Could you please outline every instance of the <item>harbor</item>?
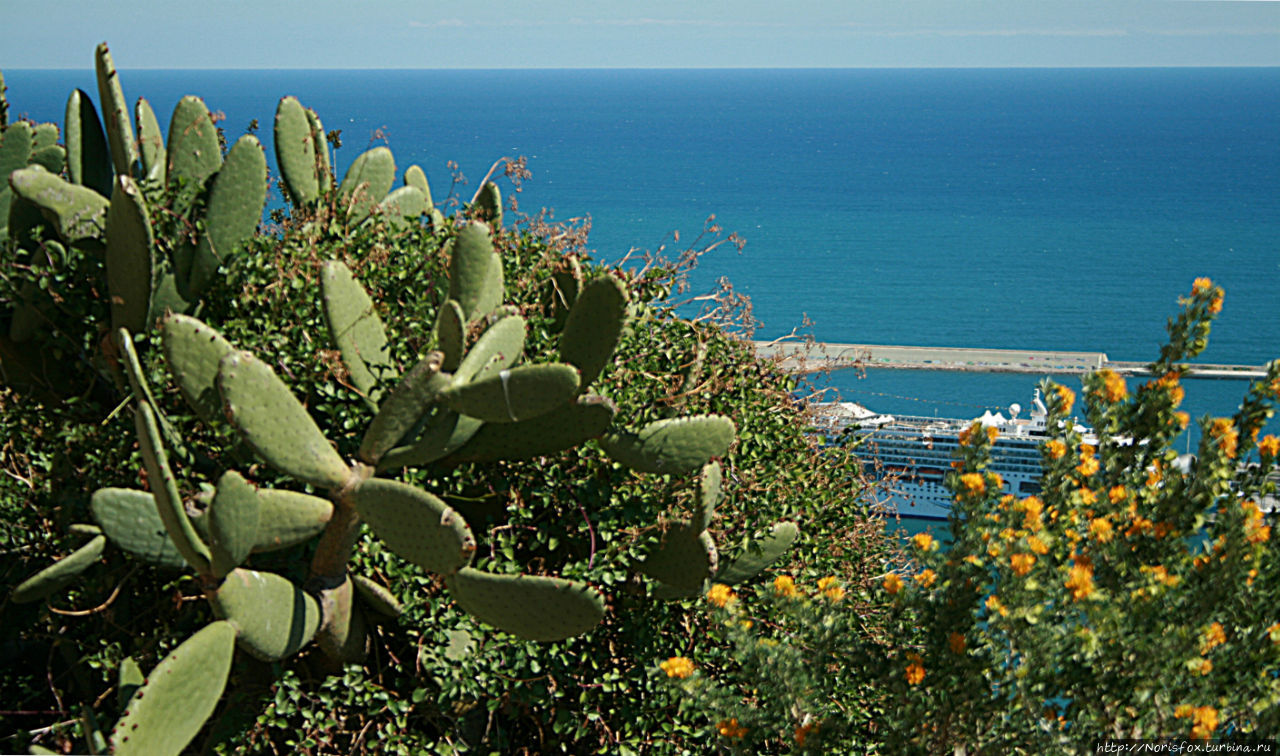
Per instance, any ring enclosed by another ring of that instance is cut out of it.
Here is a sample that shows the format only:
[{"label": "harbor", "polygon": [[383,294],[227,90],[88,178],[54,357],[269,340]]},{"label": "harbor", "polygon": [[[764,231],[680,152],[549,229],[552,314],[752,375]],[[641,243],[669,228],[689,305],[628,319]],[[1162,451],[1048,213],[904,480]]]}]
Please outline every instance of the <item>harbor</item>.
[{"label": "harbor", "polygon": [[[895,369],[1036,374],[1081,374],[1108,369],[1125,376],[1149,375],[1148,363],[1112,360],[1103,352],[1023,350],[953,347],[876,345],[774,340],[753,342],[759,357],[780,358],[783,370],[806,373],[846,369]],[[1266,376],[1266,366],[1196,363],[1190,365],[1184,378],[1256,380]]]}]

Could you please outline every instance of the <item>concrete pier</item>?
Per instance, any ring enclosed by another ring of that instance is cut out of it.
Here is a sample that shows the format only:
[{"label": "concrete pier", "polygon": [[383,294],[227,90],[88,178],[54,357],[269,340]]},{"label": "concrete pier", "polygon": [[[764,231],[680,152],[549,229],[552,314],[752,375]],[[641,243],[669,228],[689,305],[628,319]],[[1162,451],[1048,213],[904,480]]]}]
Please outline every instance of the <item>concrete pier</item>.
[{"label": "concrete pier", "polygon": [[[850,344],[793,341],[771,342],[755,341],[756,353],[764,358],[781,357],[784,369],[799,372],[817,372],[830,369],[858,368],[863,369],[898,369],[1047,374],[1081,374],[1106,368],[1123,375],[1148,375],[1147,363],[1109,360],[1104,352],[1050,351]],[[1266,376],[1265,366],[1206,364],[1193,364],[1185,377],[1255,380]]]}]

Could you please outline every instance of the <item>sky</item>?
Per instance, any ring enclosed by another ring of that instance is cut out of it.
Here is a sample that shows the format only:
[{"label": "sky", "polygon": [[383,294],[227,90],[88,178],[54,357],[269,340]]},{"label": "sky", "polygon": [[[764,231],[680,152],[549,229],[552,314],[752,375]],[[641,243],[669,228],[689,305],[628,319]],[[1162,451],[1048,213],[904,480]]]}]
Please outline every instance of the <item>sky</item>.
[{"label": "sky", "polygon": [[469,0],[465,2],[321,0],[0,0],[5,42],[0,48],[0,69],[91,68],[93,46],[107,40],[118,68],[615,68],[800,67],[1280,66],[1280,0],[691,0]]}]

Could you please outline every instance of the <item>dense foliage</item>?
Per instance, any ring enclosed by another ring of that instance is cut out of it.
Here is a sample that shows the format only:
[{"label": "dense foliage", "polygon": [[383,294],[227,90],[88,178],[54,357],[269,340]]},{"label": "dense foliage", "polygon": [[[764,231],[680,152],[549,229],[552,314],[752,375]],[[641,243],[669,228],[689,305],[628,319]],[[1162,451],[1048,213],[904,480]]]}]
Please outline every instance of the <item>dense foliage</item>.
[{"label": "dense foliage", "polygon": [[1154,378],[1134,387],[1106,369],[1085,377],[1083,401],[1091,435],[1070,415],[1077,395],[1069,388],[1046,381],[1049,437],[1041,444],[1044,475],[1040,494],[1021,498],[1002,492],[1000,477],[990,468],[997,429],[976,423],[965,432],[948,484],[955,502],[949,525],[954,540],[944,549],[928,532],[913,536],[909,562],[889,566],[875,593],[889,608],[878,629],[864,627],[861,607],[850,602],[837,574],[816,582],[780,576],[752,600],[719,586],[707,593],[722,637],[733,644],[738,665],[727,671],[696,653],[660,666],[684,707],[706,711],[727,747],[750,753],[773,741],[810,749],[837,744],[839,752],[926,753],[1089,753],[1101,738],[1273,738],[1280,728],[1280,563],[1272,533],[1280,438],[1259,434],[1280,398],[1280,360],[1271,363],[1264,378],[1251,385],[1234,417],[1200,419],[1201,441],[1195,458],[1179,457],[1173,443],[1191,420],[1179,407],[1186,364],[1205,347],[1210,322],[1223,306],[1223,291],[1206,279],[1197,279],[1180,315],[1169,322],[1170,341],[1150,368]]},{"label": "dense foliage", "polygon": [[[702,751],[710,734],[701,723],[677,721],[650,663],[700,639],[707,624],[686,600],[663,599],[635,569],[672,521],[693,509],[695,492],[685,477],[635,473],[613,462],[593,444],[529,462],[470,463],[405,470],[399,479],[433,489],[466,518],[478,536],[477,565],[493,572],[554,573],[596,585],[609,597],[605,622],[584,637],[534,644],[494,630],[458,609],[435,577],[399,558],[375,538],[359,539],[352,567],[390,587],[405,609],[398,619],[377,625],[366,663],[337,668],[318,651],[270,664],[237,654],[225,695],[193,746],[209,752],[649,752]],[[681,320],[669,306],[693,258],[618,271],[633,301],[630,325],[595,390],[610,397],[629,426],[677,414],[718,412],[734,418],[738,441],[723,460],[726,497],[712,526],[726,560],[744,549],[752,536],[783,517],[801,522],[803,537],[790,556],[791,568],[840,573],[850,585],[864,583],[884,544],[875,525],[855,505],[860,485],[839,461],[819,454],[805,427],[792,382],[718,325]],[[101,246],[60,244],[58,230],[35,220],[10,242],[4,285],[11,320],[32,300],[31,287],[43,293],[35,345],[5,340],[3,510],[6,521],[4,583],[10,586],[76,547],[87,534],[89,494],[102,486],[149,487],[128,407],[130,393],[111,334],[113,321]],[[480,212],[495,221],[493,206],[460,207],[455,218],[407,224],[390,214],[353,217],[340,194],[323,194],[276,216],[201,292],[198,314],[233,342],[267,358],[344,457],[352,457],[371,410],[330,341],[317,284],[324,260],[344,260],[376,302],[398,365],[408,368],[432,345],[430,331],[447,288],[447,244],[464,216]],[[111,548],[78,581],[43,604],[4,604],[4,750],[36,744],[78,750],[126,707],[125,669],[150,667],[212,618],[195,575],[149,566]],[[192,507],[222,471],[235,466],[257,485],[298,486],[256,460],[229,424],[200,420],[175,389],[154,329],[133,339],[167,428],[179,489]],[[553,276],[575,259],[589,277],[602,273],[584,246],[585,233],[530,219],[495,236],[512,302],[530,324],[525,353],[534,360],[554,353]],[[178,202],[191,202],[188,187],[142,183],[158,248],[168,260],[201,225],[172,228]],[[252,566],[298,578],[315,544],[251,556]],[[33,266],[33,251],[62,251]],[[33,369],[30,356],[53,359]]]}]

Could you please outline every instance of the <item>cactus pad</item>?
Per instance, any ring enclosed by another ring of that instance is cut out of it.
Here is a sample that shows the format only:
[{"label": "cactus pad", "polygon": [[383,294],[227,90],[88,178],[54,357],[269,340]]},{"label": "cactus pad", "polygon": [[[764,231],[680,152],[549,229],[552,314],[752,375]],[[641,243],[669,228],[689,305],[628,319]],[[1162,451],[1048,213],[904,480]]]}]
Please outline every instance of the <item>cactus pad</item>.
[{"label": "cactus pad", "polygon": [[106,44],[102,43],[95,49],[95,67],[100,100],[103,110],[103,118],[110,148],[112,162],[117,175],[133,175],[133,167],[138,158],[133,130],[119,77]]},{"label": "cactus pad", "polygon": [[447,575],[470,563],[475,549],[475,539],[462,517],[438,498],[415,487],[389,480],[370,479],[359,485],[350,495],[360,516],[393,551],[407,560],[429,571]]},{"label": "cactus pad", "polygon": [[440,408],[411,445],[396,448],[387,453],[378,466],[378,470],[387,470],[401,467],[425,465],[443,458],[462,447],[484,426],[483,420],[459,415],[451,410]]},{"label": "cactus pad", "polygon": [[204,214],[205,229],[197,244],[188,277],[184,284],[187,299],[198,298],[212,282],[219,266],[228,263],[255,231],[261,218],[268,187],[268,174],[264,151],[255,136],[245,134],[230,149],[224,164],[213,179]]},{"label": "cactus pad", "polygon": [[139,443],[158,512],[177,550],[190,565],[203,574],[208,574],[210,570],[210,555],[208,549],[198,537],[186,513],[173,475],[169,467],[166,453],[152,407],[147,401],[139,400],[135,409],[135,418]]},{"label": "cactus pad", "polygon": [[503,296],[501,261],[494,250],[489,227],[483,223],[472,222],[461,229],[454,241],[449,266],[450,289],[448,298],[458,302],[468,323],[474,321],[499,305]]},{"label": "cactus pad", "polygon": [[222,417],[222,400],[216,385],[219,363],[226,356],[234,352],[234,348],[216,331],[197,319],[186,315],[170,314],[162,321],[163,350],[171,372],[183,396],[191,407],[207,422]]},{"label": "cactus pad", "polygon": [[323,150],[324,146],[315,138],[307,112],[297,99],[290,96],[281,99],[276,112],[274,124],[274,147],[285,190],[294,206],[309,205],[319,199],[321,186],[317,174],[317,150]]},{"label": "cactus pad", "polygon": [[410,219],[415,223],[427,211],[429,206],[426,197],[419,188],[412,186],[405,186],[393,191],[378,203],[376,207],[376,213],[394,227],[398,228],[407,226]]},{"label": "cactus pad", "polygon": [[9,175],[9,183],[15,195],[39,207],[43,214],[52,224],[63,241],[70,244],[101,243],[109,202],[106,198],[89,188],[70,183],[42,168],[31,167],[15,171]]},{"label": "cactus pad", "polygon": [[509,315],[496,320],[481,334],[455,371],[455,383],[463,384],[510,367],[521,357],[525,342],[527,326],[525,320],[517,315]]},{"label": "cactus pad", "polygon": [[524,575],[497,575],[470,568],[465,568],[445,580],[451,594],[464,610],[486,623],[527,640],[540,641],[558,641],[589,631],[599,623],[604,614],[604,598],[597,590],[585,584],[560,578]]},{"label": "cactus pad", "polygon": [[570,310],[559,343],[560,360],[575,365],[582,371],[582,388],[588,387],[611,360],[621,334],[626,316],[627,292],[622,283],[611,276],[596,279],[584,287]]},{"label": "cactus pad", "polygon": [[222,156],[215,123],[208,109],[200,98],[189,95],[181,98],[175,107],[170,121],[167,148],[167,183],[171,191],[175,191],[182,198],[176,201],[179,207],[184,209],[201,190],[208,178],[218,171],[222,163]]},{"label": "cactus pad", "polygon": [[735,426],[729,418],[717,414],[655,421],[646,426],[638,433],[614,433],[604,436],[599,443],[612,459],[636,471],[665,474],[682,474],[698,468],[712,459],[726,454],[735,437]]},{"label": "cactus pad", "polygon": [[112,167],[105,134],[96,109],[89,95],[82,90],[77,89],[72,92],[68,99],[65,118],[65,138],[67,150],[67,172],[72,182],[90,188],[104,196],[109,196],[112,190]]},{"label": "cactus pad", "polygon": [[227,355],[220,362],[217,381],[227,415],[246,441],[268,464],[300,480],[322,488],[338,489],[348,481],[350,470],[326,439],[306,410],[269,366],[249,353],[241,351]]},{"label": "cactus pad", "polygon": [[714,578],[716,582],[731,586],[742,582],[753,577],[777,560],[787,551],[798,536],[798,529],[794,522],[780,522],[772,526],[768,534],[752,542],[743,553],[723,567]]},{"label": "cactus pad", "polygon": [[501,229],[503,221],[503,210],[500,190],[494,182],[486,182],[478,192],[474,204],[474,210],[476,217],[490,225],[495,229]]},{"label": "cactus pad", "polygon": [[442,304],[433,328],[433,338],[436,349],[444,354],[441,366],[443,372],[454,373],[461,363],[465,347],[466,325],[466,317],[457,301],[451,299]]},{"label": "cactus pad", "polygon": [[167,167],[167,157],[164,138],[153,109],[145,98],[139,98],[135,105],[135,117],[137,128],[139,154],[143,177],[149,180],[163,183],[166,177]]},{"label": "cactus pad", "polygon": [[274,661],[294,654],[313,639],[322,618],[317,600],[280,575],[239,568],[232,571],[209,599],[215,615],[232,623],[237,631],[237,641],[241,648],[254,657],[267,661]]},{"label": "cactus pad", "polygon": [[326,318],[333,341],[340,351],[353,383],[376,407],[379,394],[375,387],[379,383],[393,378],[397,374],[387,346],[385,330],[372,301],[364,288],[354,277],[350,269],[341,261],[328,261],[322,267],[322,292]]},{"label": "cactus pad", "polygon": [[722,497],[722,470],[719,462],[713,461],[704,466],[701,472],[698,493],[695,524],[703,530],[707,529],[710,525],[714,516],[715,509]]},{"label": "cactus pad", "polygon": [[664,534],[660,543],[639,566],[639,572],[679,591],[696,590],[714,573],[717,565],[717,553],[713,542],[708,533],[701,529],[700,524],[680,521],[672,524]]},{"label": "cactus pad", "polygon": [[422,168],[417,165],[411,165],[405,172],[403,179],[405,186],[418,188],[423,194],[425,201],[425,208],[428,210],[434,207],[428,180]]},{"label": "cactus pad", "polygon": [[256,489],[235,471],[227,471],[218,480],[215,493],[207,514],[213,576],[220,578],[242,564],[256,544],[260,514],[260,505]]},{"label": "cactus pad", "polygon": [[256,540],[252,550],[256,552],[266,552],[290,547],[306,541],[322,532],[332,516],[333,504],[326,499],[297,492],[264,488],[258,490],[259,510],[259,522]]},{"label": "cactus pad", "polygon": [[390,591],[379,583],[361,575],[352,575],[353,584],[364,603],[379,614],[394,619],[402,613],[403,609],[400,603]]},{"label": "cactus pad", "polygon": [[440,367],[443,356],[440,352],[432,352],[404,376],[384,402],[365,433],[359,452],[359,457],[368,464],[374,465],[417,424],[427,411],[439,391],[450,385],[450,378],[440,374]]},{"label": "cactus pad", "polygon": [[339,201],[348,207],[347,218],[358,221],[368,216],[375,205],[385,197],[394,183],[395,167],[393,153],[386,147],[377,147],[363,153],[354,160],[338,189]]},{"label": "cactus pad", "polygon": [[126,328],[132,331],[141,332],[147,330],[155,263],[154,244],[149,215],[142,193],[135,182],[127,176],[118,176],[115,181],[107,216],[106,265],[113,328]]},{"label": "cactus pad", "polygon": [[455,385],[440,393],[441,399],[452,409],[462,414],[488,422],[507,423],[538,417],[568,402],[576,395],[579,384],[579,372],[574,366],[560,363],[549,363],[502,370],[497,374],[461,385]]},{"label": "cactus pad", "polygon": [[94,519],[113,544],[148,562],[178,569],[186,566],[186,562],[169,537],[164,523],[160,518],[154,497],[148,492],[118,488],[103,488],[94,492],[90,501],[90,508]]},{"label": "cactus pad", "polygon": [[123,715],[113,728],[110,740],[111,752],[117,756],[143,756],[178,755],[189,744],[215,709],[225,687],[234,653],[236,632],[231,623],[219,621],[208,625],[179,646],[153,669],[144,685],[136,690]]},{"label": "cactus pad", "polygon": [[26,603],[40,600],[67,586],[81,573],[97,561],[101,555],[106,543],[106,535],[97,535],[74,552],[26,579],[13,590],[9,598],[15,603]]},{"label": "cactus pad", "polygon": [[445,461],[466,461],[521,460],[558,453],[604,433],[612,422],[616,409],[613,403],[603,397],[588,395],[533,419],[503,424],[486,424],[464,445]]}]

